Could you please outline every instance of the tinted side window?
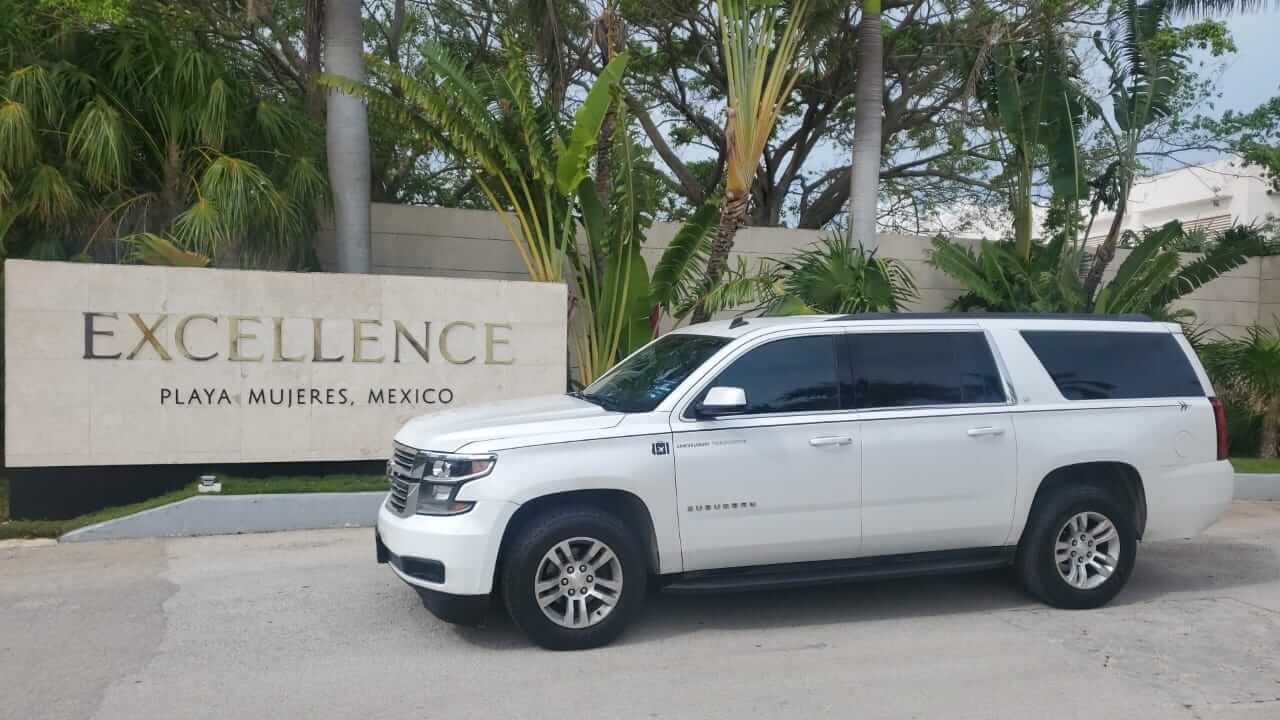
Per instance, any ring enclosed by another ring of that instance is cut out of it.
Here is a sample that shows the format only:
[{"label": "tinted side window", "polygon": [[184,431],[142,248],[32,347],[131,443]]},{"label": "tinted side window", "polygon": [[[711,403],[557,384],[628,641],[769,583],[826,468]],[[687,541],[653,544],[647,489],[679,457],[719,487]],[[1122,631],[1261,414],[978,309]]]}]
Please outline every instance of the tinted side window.
[{"label": "tinted side window", "polygon": [[1022,331],[1022,335],[1065,397],[1070,400],[1109,399],[1130,399],[1163,397],[1204,396],[1205,392],[1181,347],[1170,333],[1077,332],[1071,331]]},{"label": "tinted side window", "polygon": [[840,405],[835,336],[808,336],[778,340],[753,349],[732,363],[710,386],[742,387],[746,394],[749,414],[837,410]]},{"label": "tinted side window", "polygon": [[938,332],[934,333],[857,333],[849,335],[853,350],[856,404],[861,408],[996,403],[1005,401],[1003,385],[985,336],[982,332]]}]

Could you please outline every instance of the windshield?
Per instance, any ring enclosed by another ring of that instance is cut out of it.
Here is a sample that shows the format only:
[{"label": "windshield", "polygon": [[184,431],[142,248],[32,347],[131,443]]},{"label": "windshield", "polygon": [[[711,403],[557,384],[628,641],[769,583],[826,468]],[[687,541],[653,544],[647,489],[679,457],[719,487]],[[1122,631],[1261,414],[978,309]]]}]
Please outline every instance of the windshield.
[{"label": "windshield", "polygon": [[668,334],[628,358],[575,396],[598,404],[607,409],[625,412],[647,412],[652,410],[696,369],[718,350],[729,342],[730,338],[689,334]]}]

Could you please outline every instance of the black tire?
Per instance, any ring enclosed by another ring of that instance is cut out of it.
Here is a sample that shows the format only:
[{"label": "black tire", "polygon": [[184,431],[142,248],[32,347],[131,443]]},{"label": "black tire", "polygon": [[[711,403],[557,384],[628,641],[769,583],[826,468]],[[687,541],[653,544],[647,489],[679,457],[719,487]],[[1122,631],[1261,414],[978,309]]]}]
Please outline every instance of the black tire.
[{"label": "black tire", "polygon": [[[1067,484],[1049,490],[1046,495],[1037,500],[1019,546],[1016,565],[1020,580],[1029,593],[1051,606],[1067,609],[1089,609],[1105,605],[1121,591],[1131,575],[1136,557],[1137,541],[1133,510],[1115,495],[1093,485]],[[1055,547],[1060,532],[1066,532],[1066,523],[1081,513],[1097,513],[1111,522],[1116,530],[1120,555],[1110,575],[1096,587],[1086,589],[1074,586],[1059,571]]]},{"label": "black tire", "polygon": [[[608,644],[621,634],[640,611],[646,596],[648,569],[644,551],[634,532],[615,516],[603,510],[589,506],[572,506],[543,512],[522,527],[510,541],[505,553],[501,576],[501,592],[508,612],[515,624],[536,644],[551,650],[571,650],[593,648]],[[539,574],[544,556],[561,543],[576,538],[588,538],[600,541],[612,550],[621,568],[621,590],[613,606],[602,619],[586,627],[570,628],[553,622],[544,612],[535,595],[534,583]]]}]

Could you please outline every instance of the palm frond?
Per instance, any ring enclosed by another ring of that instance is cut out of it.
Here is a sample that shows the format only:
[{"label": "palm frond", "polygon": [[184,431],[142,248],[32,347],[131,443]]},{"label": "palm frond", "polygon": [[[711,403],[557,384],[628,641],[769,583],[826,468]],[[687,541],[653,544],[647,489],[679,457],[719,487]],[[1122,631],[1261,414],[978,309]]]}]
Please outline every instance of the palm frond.
[{"label": "palm frond", "polygon": [[120,238],[129,248],[128,259],[132,262],[148,265],[179,267],[206,267],[211,264],[211,258],[204,254],[180,248],[169,239],[155,233],[138,233]]},{"label": "palm frond", "polygon": [[603,70],[576,111],[574,125],[567,143],[557,154],[556,178],[561,193],[568,195],[574,193],[578,185],[586,178],[589,161],[593,156],[603,122],[610,106],[614,101],[614,89],[619,85],[630,57],[625,52],[616,56]]},{"label": "palm frond", "polygon": [[700,207],[681,227],[663,253],[652,274],[651,289],[653,303],[672,315],[678,306],[693,307],[692,298],[697,293],[701,278],[701,271],[710,252],[712,232],[718,220],[719,208],[715,203],[707,203]]},{"label": "palm frond", "polygon": [[27,209],[43,223],[53,226],[63,225],[77,212],[81,204],[79,196],[72,184],[58,168],[48,164],[38,164],[32,174],[25,193]]},{"label": "palm frond", "polygon": [[1246,263],[1248,259],[1245,249],[1230,243],[1220,242],[1211,246],[1202,256],[1182,267],[1172,279],[1153,298],[1153,304],[1157,306],[1167,305],[1199,288],[1226,273]]},{"label": "palm frond", "polygon": [[222,150],[227,127],[228,97],[229,91],[225,82],[222,78],[218,78],[209,85],[199,116],[196,126],[197,135],[201,143],[216,150]]},{"label": "palm frond", "polygon": [[738,257],[736,265],[726,268],[722,282],[715,287],[687,299],[675,309],[673,316],[680,318],[686,317],[700,304],[711,314],[737,309],[742,315],[767,312],[785,296],[782,284],[785,271],[775,262],[765,259],[759,260],[754,270],[744,257]]},{"label": "palm frond", "polygon": [[56,86],[54,73],[39,64],[16,68],[9,73],[4,91],[0,96],[6,96],[11,101],[16,102],[23,106],[31,116],[32,122],[53,122],[59,108],[58,91]]},{"label": "palm frond", "polygon": [[13,100],[0,101],[0,167],[15,173],[21,172],[30,166],[37,159],[39,148],[31,118],[26,105]]},{"label": "palm frond", "polygon": [[199,182],[200,194],[217,208],[226,228],[232,232],[239,232],[249,229],[254,220],[268,219],[274,224],[280,221],[284,207],[280,195],[269,177],[256,164],[244,159],[227,155],[219,155],[213,160],[201,175]]},{"label": "palm frond", "polygon": [[229,238],[228,224],[216,204],[207,198],[202,198],[193,203],[175,218],[173,225],[173,237],[185,247],[197,252],[212,256],[225,246]]},{"label": "palm frond", "polygon": [[82,173],[92,186],[100,190],[114,189],[122,183],[132,151],[127,137],[124,121],[119,110],[101,96],[97,96],[83,110],[77,118],[71,129],[67,148],[69,156],[79,163]]}]

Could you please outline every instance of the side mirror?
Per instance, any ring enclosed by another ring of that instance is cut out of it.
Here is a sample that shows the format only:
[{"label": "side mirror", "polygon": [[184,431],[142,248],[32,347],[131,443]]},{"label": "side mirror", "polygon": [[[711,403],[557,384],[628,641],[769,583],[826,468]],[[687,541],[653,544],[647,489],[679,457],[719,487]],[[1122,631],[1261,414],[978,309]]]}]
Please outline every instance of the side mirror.
[{"label": "side mirror", "polygon": [[747,407],[747,397],[744,389],[737,387],[718,386],[710,388],[702,400],[697,406],[699,416],[710,417],[735,414],[744,412]]}]

